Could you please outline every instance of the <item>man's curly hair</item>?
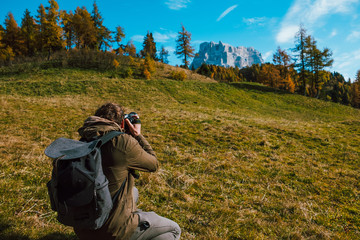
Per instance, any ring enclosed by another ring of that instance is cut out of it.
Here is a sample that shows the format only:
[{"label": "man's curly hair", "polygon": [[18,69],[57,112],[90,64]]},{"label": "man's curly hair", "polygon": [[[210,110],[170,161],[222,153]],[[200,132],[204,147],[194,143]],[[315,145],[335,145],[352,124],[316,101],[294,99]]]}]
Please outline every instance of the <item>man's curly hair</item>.
[{"label": "man's curly hair", "polygon": [[117,104],[113,103],[107,103],[103,105],[96,110],[95,115],[96,116],[110,120],[115,122],[119,124],[120,125],[124,117],[124,113],[125,111],[123,107]]}]

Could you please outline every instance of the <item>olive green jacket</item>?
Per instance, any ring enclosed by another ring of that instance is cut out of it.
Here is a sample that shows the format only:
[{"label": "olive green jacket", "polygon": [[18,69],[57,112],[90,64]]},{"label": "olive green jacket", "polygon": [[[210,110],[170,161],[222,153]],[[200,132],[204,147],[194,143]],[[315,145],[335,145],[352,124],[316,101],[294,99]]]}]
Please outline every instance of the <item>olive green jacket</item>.
[{"label": "olive green jacket", "polygon": [[[139,220],[138,215],[134,213],[137,209],[133,197],[134,178],[131,172],[135,170],[150,172],[155,172],[158,168],[158,162],[154,151],[144,137],[140,135],[135,138],[127,134],[121,134],[105,144],[102,148],[103,171],[109,181],[109,187],[112,197],[119,190],[122,184],[126,180],[124,190],[119,196],[107,221],[103,227],[97,230],[74,229],[79,238],[88,240],[95,239],[99,240],[114,239],[118,240],[129,239],[138,225]],[[85,120],[84,125],[78,131],[83,140],[90,140],[103,135],[111,131],[123,131],[115,122],[95,116],[92,116]]]}]

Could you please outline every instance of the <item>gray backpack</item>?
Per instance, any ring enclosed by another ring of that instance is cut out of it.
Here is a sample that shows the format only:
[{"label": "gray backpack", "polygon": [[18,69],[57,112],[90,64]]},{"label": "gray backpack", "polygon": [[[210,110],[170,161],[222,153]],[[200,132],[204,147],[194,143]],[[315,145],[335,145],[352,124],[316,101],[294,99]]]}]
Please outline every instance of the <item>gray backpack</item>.
[{"label": "gray backpack", "polygon": [[52,209],[58,213],[57,216],[58,221],[68,226],[84,229],[90,229],[94,230],[100,228],[104,224],[107,219],[115,201],[124,187],[126,180],[123,183],[121,187],[112,200],[108,186],[108,181],[103,172],[100,148],[108,141],[123,133],[115,131],[113,131],[91,142],[85,142],[62,138],[57,139],[45,149],[45,154],[49,157],[54,159],[53,163],[52,178],[47,184]]}]

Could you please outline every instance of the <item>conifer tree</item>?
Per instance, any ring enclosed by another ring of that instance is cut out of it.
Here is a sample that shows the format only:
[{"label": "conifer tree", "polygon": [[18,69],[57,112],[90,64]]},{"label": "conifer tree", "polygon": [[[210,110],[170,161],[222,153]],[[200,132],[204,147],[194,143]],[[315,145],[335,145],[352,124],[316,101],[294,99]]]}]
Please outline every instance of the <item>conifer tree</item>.
[{"label": "conifer tree", "polygon": [[28,56],[32,56],[35,52],[36,30],[36,25],[35,20],[30,14],[29,10],[27,8],[22,19],[21,27],[21,31],[22,39],[23,39],[26,53],[24,53]]},{"label": "conifer tree", "polygon": [[64,10],[63,9],[60,13],[61,17],[61,22],[63,31],[63,35],[66,43],[66,49],[71,50],[75,42],[75,32],[73,23],[73,19],[74,15],[72,11],[71,11],[68,13]]},{"label": "conifer tree", "polygon": [[135,45],[134,45],[132,40],[130,40],[125,47],[125,54],[132,57],[136,57],[136,49]]},{"label": "conifer tree", "polygon": [[104,19],[102,17],[97,5],[95,1],[94,1],[93,5],[93,9],[91,17],[92,21],[93,21],[96,33],[96,47],[99,51],[100,50],[104,48],[105,50],[109,47],[111,46],[112,38],[111,34],[112,32],[107,28],[103,25],[103,23]]},{"label": "conifer tree", "polygon": [[124,38],[125,38],[124,30],[121,26],[117,26],[116,28],[115,35],[115,41],[118,45],[118,53],[121,48],[121,42],[123,39]]},{"label": "conifer tree", "polygon": [[5,46],[11,48],[13,53],[17,56],[22,54],[23,47],[23,43],[21,40],[21,33],[17,23],[12,13],[10,12],[9,12],[5,20],[4,26],[5,26],[3,37],[2,41]]},{"label": "conifer tree", "polygon": [[188,69],[190,57],[191,58],[194,57],[194,49],[191,45],[190,40],[191,42],[191,33],[187,31],[183,25],[182,26],[182,30],[178,32],[178,37],[176,40],[176,50],[175,54],[178,55],[179,58],[183,58],[184,67]]},{"label": "conifer tree", "polygon": [[59,26],[60,15],[58,3],[54,0],[49,0],[49,6],[45,8],[47,10],[46,17],[45,38],[45,42],[44,46],[48,53],[48,59],[50,59],[50,56],[52,52],[62,49],[64,46],[64,42],[62,38],[62,29],[60,25]]},{"label": "conifer tree", "polygon": [[166,47],[162,46],[161,49],[159,56],[160,61],[163,63],[168,64],[169,61],[168,60],[169,52],[164,48]]},{"label": "conifer tree", "polygon": [[317,48],[316,41],[311,35],[306,37],[306,42],[307,48],[305,54],[306,65],[311,73],[309,78],[311,87],[310,89],[311,93],[311,96],[319,98],[321,89],[323,85],[329,78],[328,73],[324,69],[324,68],[332,66],[333,60],[331,57],[332,53],[329,48],[324,48],[322,51]]},{"label": "conifer tree", "polygon": [[90,14],[85,7],[80,8],[78,6],[74,14],[72,23],[74,28],[75,36],[75,43],[77,48],[80,49],[87,48],[92,49],[96,48],[97,39],[96,34],[95,26],[91,18]]},{"label": "conifer tree", "polygon": [[4,62],[5,63],[11,63],[15,55],[12,50],[10,46],[6,46],[3,42],[3,38],[2,40],[5,31],[3,27],[0,24],[0,63]]},{"label": "conifer tree", "polygon": [[301,84],[301,88],[304,95],[306,95],[306,53],[308,46],[306,45],[306,41],[307,35],[306,30],[303,25],[300,25],[299,30],[296,34],[295,37],[295,47],[293,50],[296,54],[295,56],[297,60],[297,61],[294,66],[298,69],[299,75],[299,79]]},{"label": "conifer tree", "polygon": [[156,54],[157,52],[156,48],[156,44],[154,40],[153,34],[152,33],[148,31],[148,32],[144,38],[143,44],[143,48],[140,53],[143,58],[147,56],[147,55],[154,60],[158,59],[157,58]]},{"label": "conifer tree", "polygon": [[358,108],[360,108],[360,70],[358,70],[356,74],[354,82],[351,86],[351,106]]},{"label": "conifer tree", "polygon": [[44,48],[44,45],[46,41],[45,32],[46,26],[47,24],[45,7],[41,3],[37,11],[38,15],[36,17],[36,21],[38,28],[36,40],[36,45],[37,51],[42,52]]}]

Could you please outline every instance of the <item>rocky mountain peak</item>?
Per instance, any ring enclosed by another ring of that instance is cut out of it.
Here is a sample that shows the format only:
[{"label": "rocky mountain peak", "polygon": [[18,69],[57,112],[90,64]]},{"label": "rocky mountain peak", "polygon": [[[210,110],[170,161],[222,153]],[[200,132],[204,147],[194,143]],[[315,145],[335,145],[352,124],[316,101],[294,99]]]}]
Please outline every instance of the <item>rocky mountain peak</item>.
[{"label": "rocky mountain peak", "polygon": [[235,47],[220,41],[218,43],[212,42],[204,42],[200,44],[199,52],[196,55],[191,65],[195,69],[199,67],[204,63],[211,65],[215,65],[227,67],[237,67],[241,68],[255,64],[259,63],[260,64],[264,63],[261,53],[252,47],[245,47],[241,46],[239,47]]}]

